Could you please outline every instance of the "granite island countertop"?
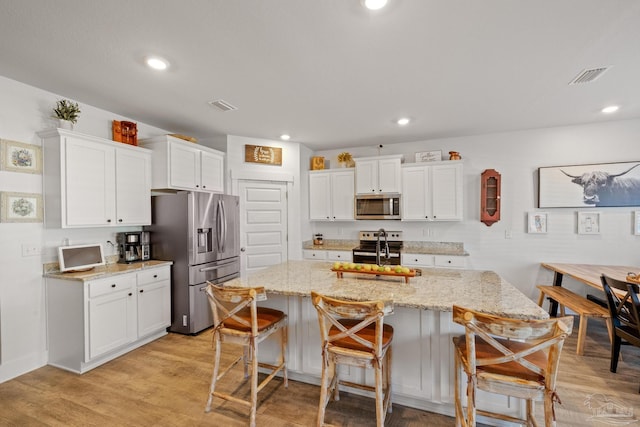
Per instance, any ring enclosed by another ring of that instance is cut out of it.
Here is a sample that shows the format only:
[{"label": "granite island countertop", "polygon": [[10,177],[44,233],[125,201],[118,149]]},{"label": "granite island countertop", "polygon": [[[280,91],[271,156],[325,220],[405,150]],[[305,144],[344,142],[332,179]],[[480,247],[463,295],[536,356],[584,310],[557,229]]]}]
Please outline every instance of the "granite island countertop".
[{"label": "granite island countertop", "polygon": [[109,277],[117,275],[140,271],[147,269],[165,266],[172,265],[174,261],[151,260],[126,264],[120,263],[110,263],[103,266],[99,266],[86,271],[70,272],[60,272],[56,263],[52,263],[49,270],[45,264],[43,277],[51,278],[75,281],[87,281]]},{"label": "granite island countertop", "polygon": [[423,275],[410,278],[409,283],[405,283],[403,277],[375,276],[357,273],[344,273],[344,278],[338,278],[336,273],[331,271],[332,263],[313,261],[288,261],[251,274],[247,277],[236,278],[224,284],[228,287],[252,287],[263,286],[268,293],[290,296],[309,296],[312,290],[331,297],[355,300],[390,299],[397,306],[439,311],[451,311],[454,304],[477,310],[489,314],[524,319],[539,319],[548,318],[549,314],[516,288],[493,271],[446,269],[433,268],[423,271]]}]

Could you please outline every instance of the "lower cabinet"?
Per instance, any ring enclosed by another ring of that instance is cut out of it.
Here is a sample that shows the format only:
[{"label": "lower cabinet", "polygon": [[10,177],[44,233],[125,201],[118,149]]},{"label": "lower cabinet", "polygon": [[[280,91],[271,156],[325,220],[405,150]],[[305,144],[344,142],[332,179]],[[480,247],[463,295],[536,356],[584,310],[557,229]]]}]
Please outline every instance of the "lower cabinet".
[{"label": "lower cabinet", "polygon": [[334,261],[352,262],[353,256],[352,251],[330,250],[303,250],[303,258],[311,260]]},{"label": "lower cabinet", "polygon": [[166,334],[166,330],[170,323],[170,265],[140,271],[115,275],[110,277],[86,281],[76,281],[52,278],[47,278],[47,294],[48,352],[48,364],[77,373],[83,373]]},{"label": "lower cabinet", "polygon": [[[395,306],[394,313],[384,318],[385,322],[394,327],[391,374],[394,404],[399,404],[454,417],[454,397],[455,387],[453,337],[464,334],[464,328],[453,322],[451,312],[447,312]],[[284,311],[288,316],[288,374],[290,379],[319,385],[322,371],[322,352],[317,314],[309,297],[268,294],[268,299],[259,305]],[[479,391],[476,397],[477,407],[487,410],[494,410],[517,417],[523,415],[524,405],[522,401]],[[375,381],[372,370],[354,367],[341,366],[340,378],[347,381],[362,382],[373,385]],[[258,355],[261,362],[274,363],[279,353],[278,340],[270,339],[260,344]],[[348,389],[352,393],[365,395],[373,398],[373,394],[356,389]],[[465,390],[466,379],[463,374],[460,385],[461,390]]]},{"label": "lower cabinet", "polygon": [[401,254],[401,263],[403,266],[428,268],[432,267],[443,268],[467,268],[467,256],[445,255],[421,254]]}]

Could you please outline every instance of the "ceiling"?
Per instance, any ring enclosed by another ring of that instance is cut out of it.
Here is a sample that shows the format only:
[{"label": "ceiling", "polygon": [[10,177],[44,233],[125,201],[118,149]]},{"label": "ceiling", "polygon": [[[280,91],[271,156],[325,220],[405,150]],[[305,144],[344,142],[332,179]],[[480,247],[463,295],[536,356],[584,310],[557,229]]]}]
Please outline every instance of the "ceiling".
[{"label": "ceiling", "polygon": [[[283,133],[315,150],[385,144],[640,117],[640,0],[389,0],[389,6],[378,12],[365,11],[358,0],[27,0],[0,0],[0,75],[136,120],[174,132],[205,139],[227,134],[276,139]],[[591,83],[568,85],[582,70],[604,66],[612,67]],[[151,53],[167,58],[172,67],[161,73],[146,68],[142,60]],[[220,98],[238,108],[234,111],[222,112],[207,103]],[[614,115],[603,115],[599,109],[612,103],[621,107]],[[401,128],[393,120],[405,115],[413,121]]]}]

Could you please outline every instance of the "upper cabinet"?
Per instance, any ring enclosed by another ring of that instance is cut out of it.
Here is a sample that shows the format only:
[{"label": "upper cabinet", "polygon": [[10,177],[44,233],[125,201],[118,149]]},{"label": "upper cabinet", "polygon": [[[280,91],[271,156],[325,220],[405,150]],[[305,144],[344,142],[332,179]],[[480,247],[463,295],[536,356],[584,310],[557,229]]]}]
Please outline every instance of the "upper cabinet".
[{"label": "upper cabinet", "polygon": [[224,154],[216,150],[189,142],[168,135],[164,135],[140,141],[141,145],[152,150],[152,168],[153,174],[152,189],[161,189],[189,190],[211,192],[224,192]]},{"label": "upper cabinet", "polygon": [[326,221],[354,220],[354,173],[353,169],[330,171],[332,170],[312,171],[309,175],[310,220]]},{"label": "upper cabinet", "polygon": [[402,220],[441,221],[458,221],[463,219],[463,212],[462,208],[463,200],[463,163],[459,161],[448,161],[437,164],[429,165],[419,163],[406,165],[402,169]]},{"label": "upper cabinet", "polygon": [[363,194],[401,193],[401,167],[402,155],[391,155],[385,156],[361,158],[355,158],[355,168],[356,194]]},{"label": "upper cabinet", "polygon": [[54,129],[40,133],[44,155],[44,177],[45,223],[47,227],[67,228],[142,225],[149,225],[151,221],[150,201],[151,197],[151,152],[146,149],[61,129]]}]

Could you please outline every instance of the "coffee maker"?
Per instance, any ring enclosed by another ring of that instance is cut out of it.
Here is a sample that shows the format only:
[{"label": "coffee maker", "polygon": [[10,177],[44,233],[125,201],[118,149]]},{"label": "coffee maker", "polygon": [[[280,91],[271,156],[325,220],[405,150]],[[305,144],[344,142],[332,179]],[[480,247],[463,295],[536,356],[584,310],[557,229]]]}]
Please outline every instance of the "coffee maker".
[{"label": "coffee maker", "polygon": [[119,257],[118,263],[128,263],[140,261],[145,261],[150,259],[150,232],[146,231],[140,231],[136,232],[125,232],[117,233],[117,237]]}]

